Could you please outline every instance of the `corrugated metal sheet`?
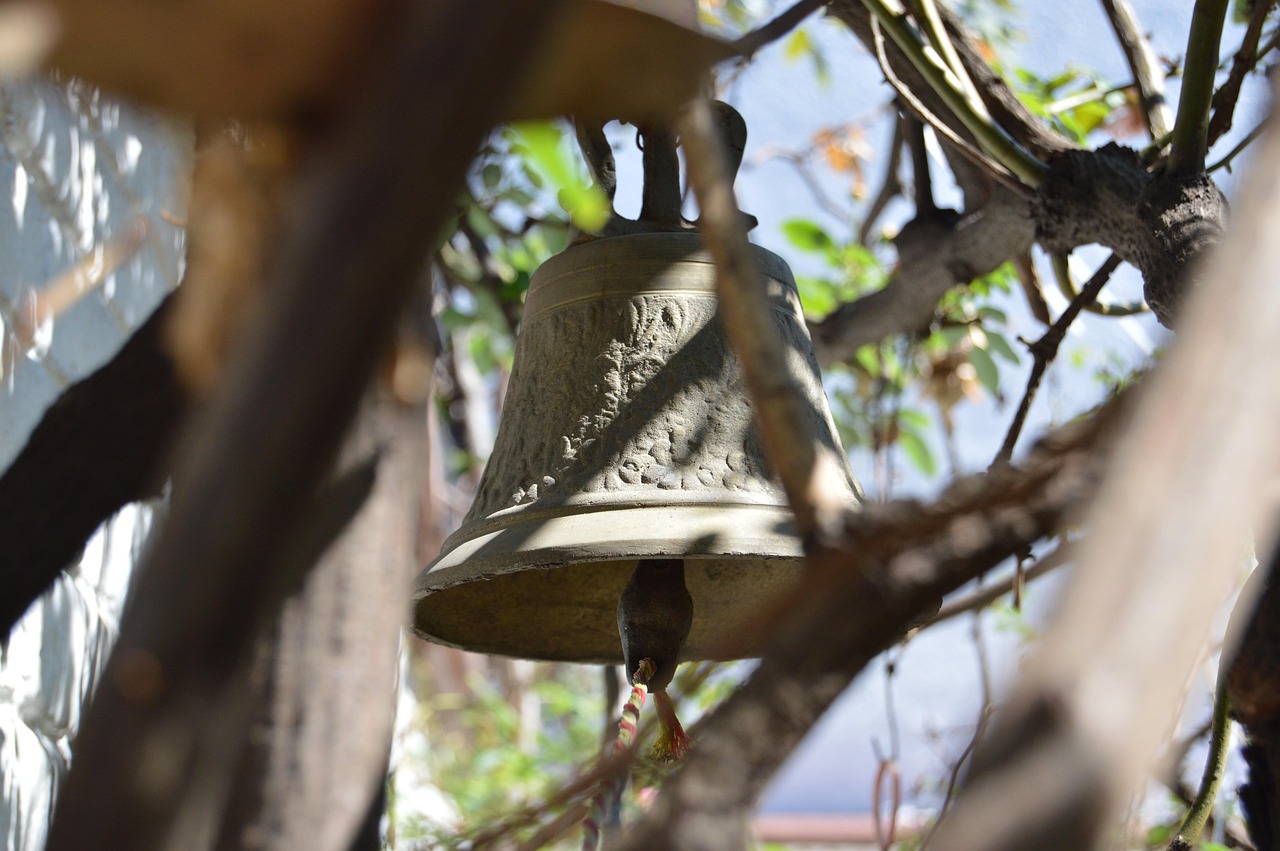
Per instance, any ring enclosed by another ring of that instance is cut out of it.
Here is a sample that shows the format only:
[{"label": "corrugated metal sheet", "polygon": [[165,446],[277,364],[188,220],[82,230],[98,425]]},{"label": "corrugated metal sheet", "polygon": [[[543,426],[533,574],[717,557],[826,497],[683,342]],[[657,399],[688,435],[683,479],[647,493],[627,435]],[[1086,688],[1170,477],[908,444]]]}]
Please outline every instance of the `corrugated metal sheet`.
[{"label": "corrugated metal sheet", "polygon": [[[179,280],[183,262],[185,187],[190,168],[191,133],[181,126],[114,102],[87,86],[41,79],[0,86],[0,277],[0,467],[6,467],[23,447],[28,434],[62,389],[104,364]],[[42,848],[58,786],[70,763],[70,743],[114,639],[131,572],[152,519],[149,508],[128,507],[97,531],[78,564],[72,565],[15,628],[0,660],[0,840],[2,851],[35,851]],[[119,264],[86,281],[84,296],[26,338],[16,333],[36,293],[77,265],[93,274],[107,247],[141,223],[145,223],[146,239]]]}]

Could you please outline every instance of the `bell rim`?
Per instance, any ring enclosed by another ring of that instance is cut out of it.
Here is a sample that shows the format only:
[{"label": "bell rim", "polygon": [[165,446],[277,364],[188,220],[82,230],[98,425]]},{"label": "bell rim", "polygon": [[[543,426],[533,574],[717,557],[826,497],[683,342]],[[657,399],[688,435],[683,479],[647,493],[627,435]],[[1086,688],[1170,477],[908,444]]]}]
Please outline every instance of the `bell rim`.
[{"label": "bell rim", "polygon": [[[608,538],[608,544],[619,552],[606,559],[590,551],[591,544],[581,544],[568,540],[515,551],[494,550],[491,554],[476,552],[505,532],[511,532],[536,519],[508,514],[502,526],[479,535],[467,526],[447,538],[439,556],[422,569],[415,579],[411,600],[415,606],[423,597],[466,581],[526,569],[536,569],[609,560],[621,562],[651,558],[713,559],[770,561],[778,559],[804,559],[803,549],[790,507],[776,503],[742,503],[708,500],[697,503],[673,501],[658,505],[637,501],[633,504],[605,506],[596,511],[568,513],[543,518],[544,522],[563,521],[577,537],[584,536],[583,521],[609,519],[621,525],[630,518],[638,530],[625,538]],[[777,523],[770,534],[726,533],[724,522],[726,511],[738,518],[756,514],[755,523]],[[669,518],[659,516],[670,513],[679,514],[681,536],[660,537],[650,530],[672,528]],[[721,534],[726,542],[717,549],[694,549],[694,543],[710,534]],[[450,571],[450,581],[430,581],[445,571]],[[554,541],[561,530],[552,528],[547,536]],[[467,531],[465,538],[452,540]]]}]

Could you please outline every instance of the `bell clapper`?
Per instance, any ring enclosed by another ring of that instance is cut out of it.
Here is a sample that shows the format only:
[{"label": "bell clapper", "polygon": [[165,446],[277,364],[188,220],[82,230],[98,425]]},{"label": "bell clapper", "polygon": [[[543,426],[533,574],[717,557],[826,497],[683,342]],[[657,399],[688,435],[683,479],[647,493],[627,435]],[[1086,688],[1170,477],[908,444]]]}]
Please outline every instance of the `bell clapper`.
[{"label": "bell clapper", "polygon": [[682,759],[688,752],[689,740],[676,716],[674,705],[666,690],[672,679],[682,650],[692,625],[693,613],[692,599],[684,582],[684,563],[682,559],[647,559],[639,561],[620,598],[617,614],[618,627],[629,679],[634,685],[642,671],[641,660],[651,660],[654,670],[644,683],[653,695],[661,726],[661,732],[653,751],[655,757],[664,761]]}]

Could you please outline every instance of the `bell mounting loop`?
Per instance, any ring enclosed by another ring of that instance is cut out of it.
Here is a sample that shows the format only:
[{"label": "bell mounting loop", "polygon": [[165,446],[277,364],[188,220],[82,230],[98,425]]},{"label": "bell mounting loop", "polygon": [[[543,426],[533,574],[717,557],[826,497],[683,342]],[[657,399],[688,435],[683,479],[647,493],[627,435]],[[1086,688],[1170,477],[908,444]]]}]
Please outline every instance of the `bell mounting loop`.
[{"label": "bell mounting loop", "polygon": [[[637,219],[622,217],[612,206],[617,186],[616,158],[604,132],[604,124],[575,120],[576,136],[592,178],[611,202],[610,217],[598,232],[579,232],[573,242],[640,233],[683,233],[697,230],[697,223],[686,220],[682,214],[684,196],[680,178],[680,163],[677,150],[679,140],[667,124],[653,120],[635,122],[637,143],[642,153],[643,187],[641,212]],[[746,124],[739,112],[727,103],[713,100],[713,108],[719,124],[730,175],[736,176],[744,155],[747,136]],[[743,214],[748,230],[755,226],[756,218]]]}]

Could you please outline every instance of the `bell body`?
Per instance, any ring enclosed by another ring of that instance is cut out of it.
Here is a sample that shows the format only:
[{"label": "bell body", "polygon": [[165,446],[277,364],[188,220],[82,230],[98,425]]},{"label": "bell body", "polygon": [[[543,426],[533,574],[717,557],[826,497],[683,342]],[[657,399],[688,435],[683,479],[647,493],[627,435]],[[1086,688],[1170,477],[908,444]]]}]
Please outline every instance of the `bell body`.
[{"label": "bell body", "polygon": [[[623,655],[615,618],[620,596],[640,559],[682,558],[695,615],[683,659],[731,659],[757,655],[765,642],[752,618],[803,578],[802,546],[784,495],[769,473],[738,363],[717,319],[714,269],[696,234],[657,233],[615,237],[574,246],[544,263],[532,279],[495,446],[466,519],[414,584],[414,627],[423,638],[476,651],[547,660],[617,664]],[[792,275],[780,257],[754,246],[792,369],[810,402],[807,427],[846,476],[848,501],[854,505],[859,494],[830,417]]]}]

